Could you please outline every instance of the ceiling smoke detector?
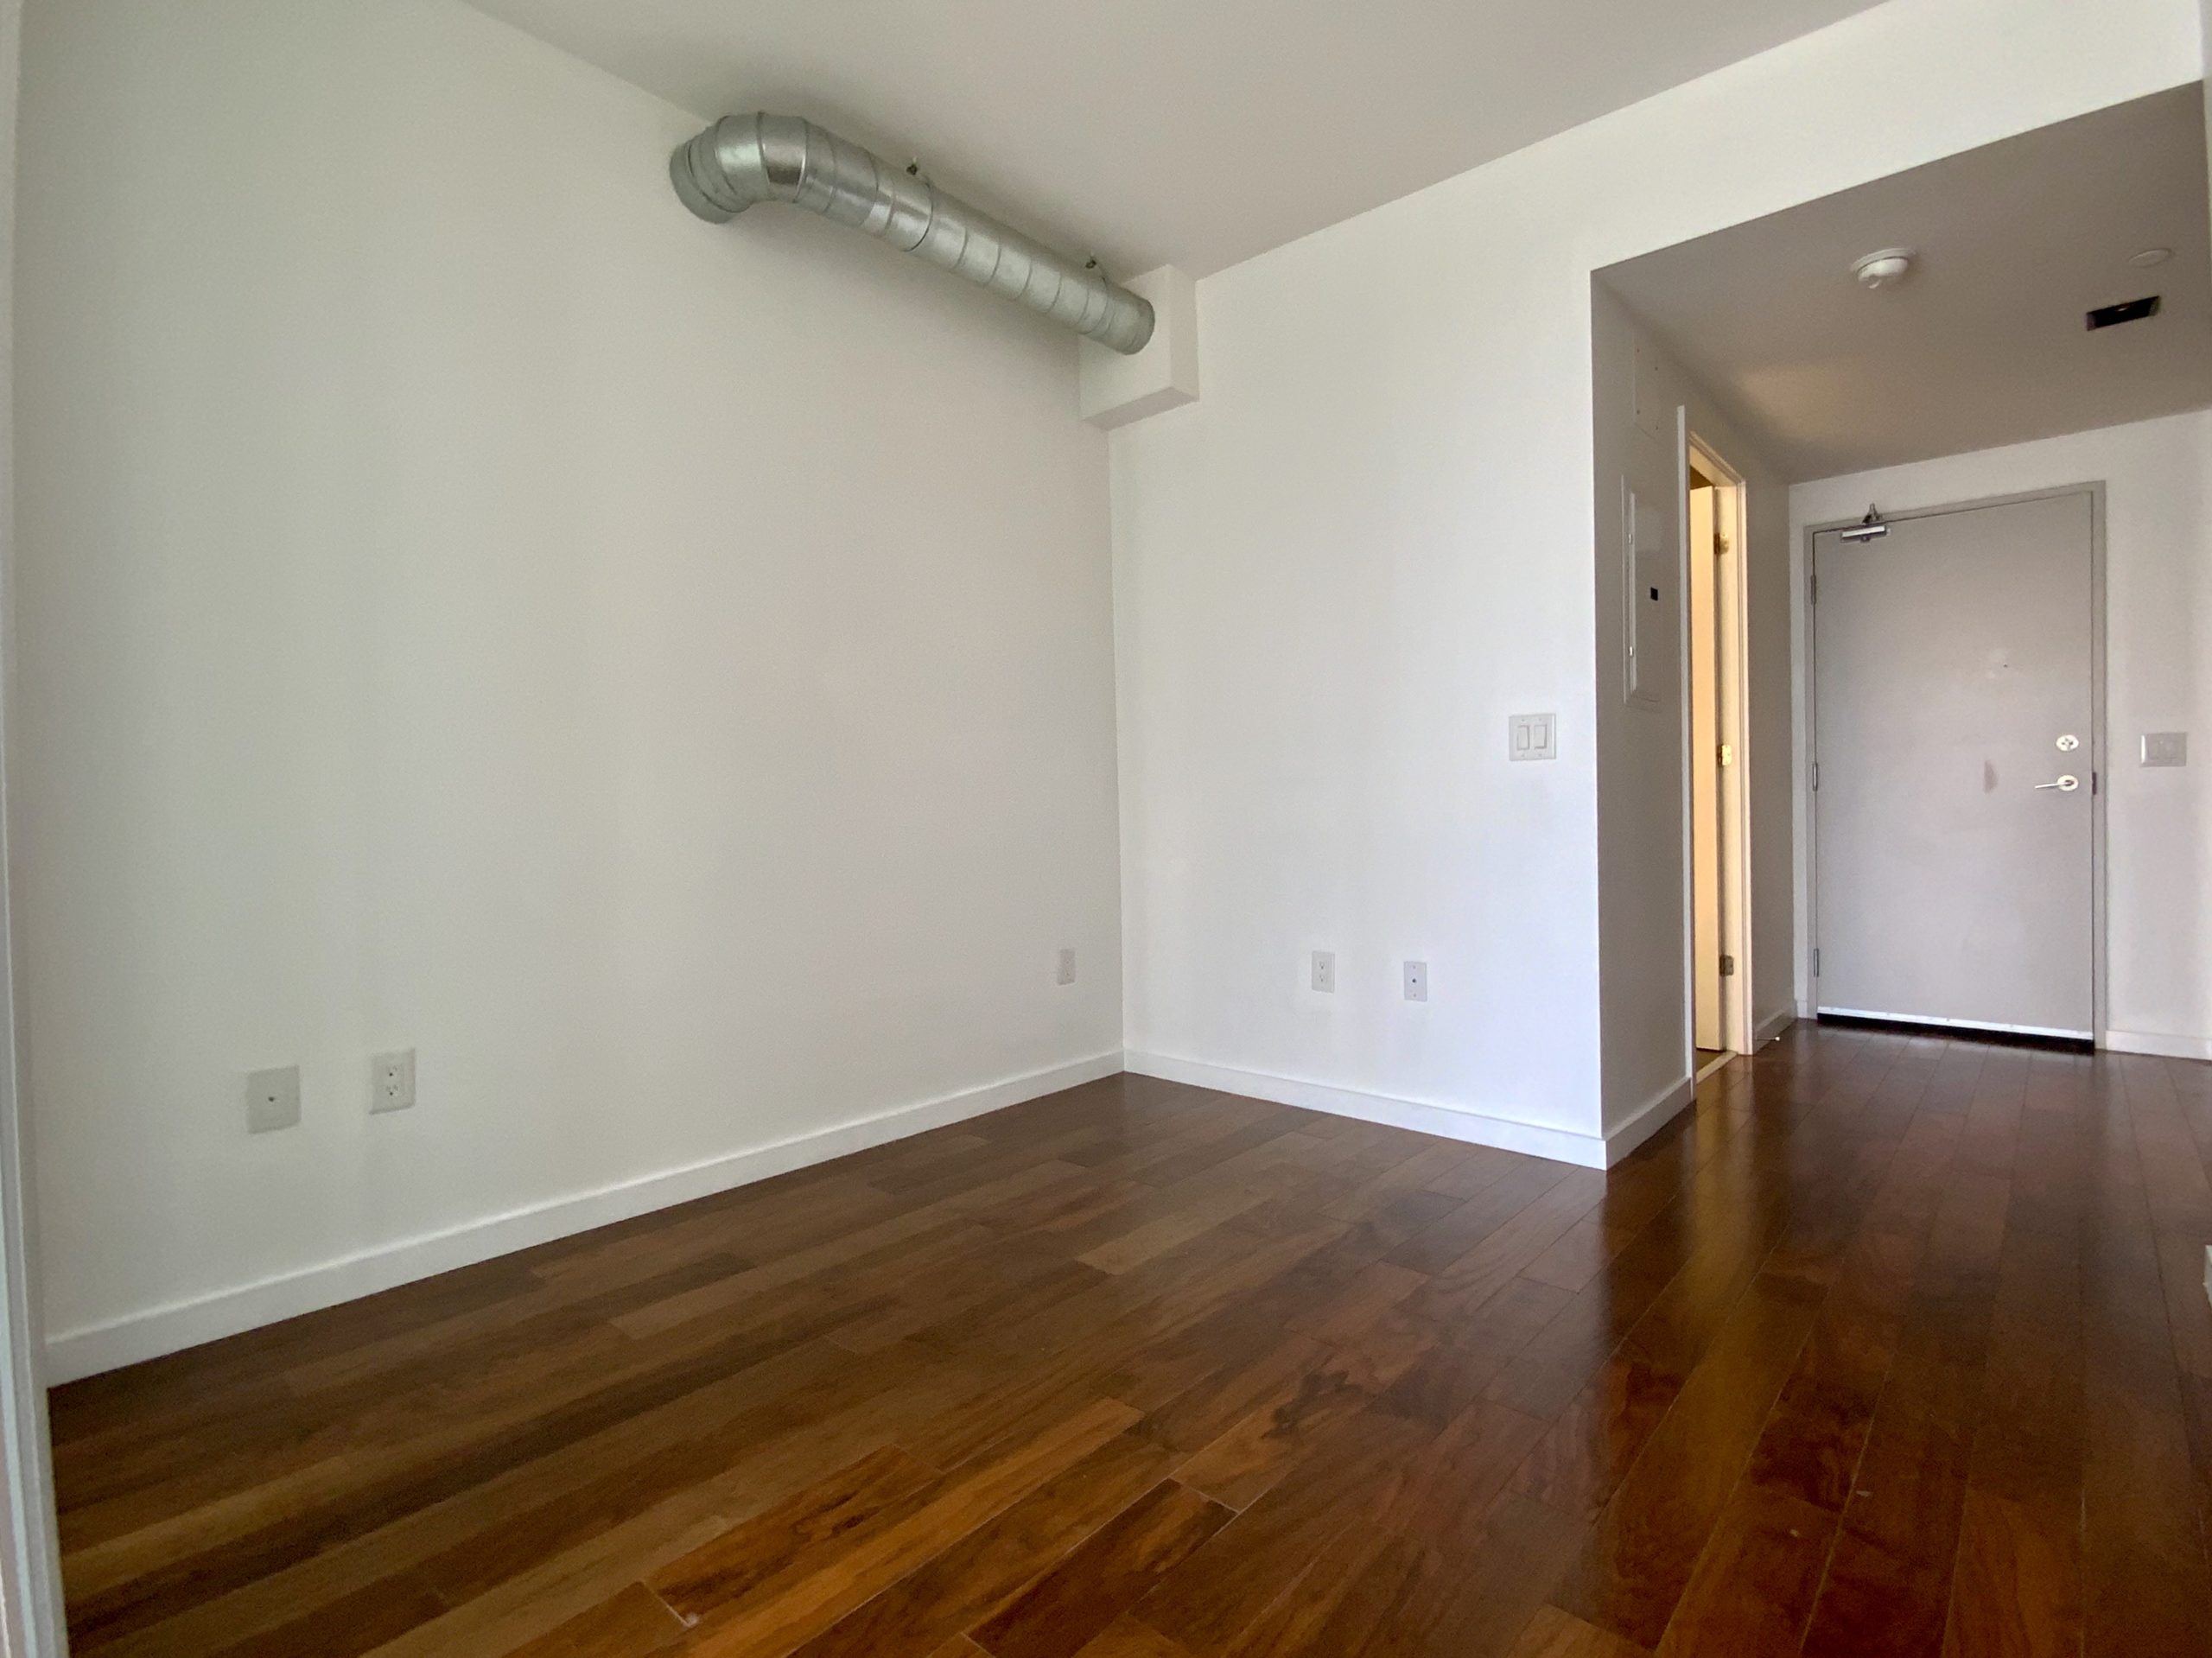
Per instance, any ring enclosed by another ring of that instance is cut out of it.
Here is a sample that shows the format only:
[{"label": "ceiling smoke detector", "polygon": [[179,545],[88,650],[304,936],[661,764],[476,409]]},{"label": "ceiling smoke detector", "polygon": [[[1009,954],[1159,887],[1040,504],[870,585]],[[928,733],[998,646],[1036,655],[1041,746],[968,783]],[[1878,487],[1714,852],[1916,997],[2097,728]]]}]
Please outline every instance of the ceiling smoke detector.
[{"label": "ceiling smoke detector", "polygon": [[1853,263],[1851,268],[1854,279],[1864,288],[1872,290],[1891,287],[1902,281],[1910,270],[1914,257],[1912,249],[1890,248],[1866,255]]}]

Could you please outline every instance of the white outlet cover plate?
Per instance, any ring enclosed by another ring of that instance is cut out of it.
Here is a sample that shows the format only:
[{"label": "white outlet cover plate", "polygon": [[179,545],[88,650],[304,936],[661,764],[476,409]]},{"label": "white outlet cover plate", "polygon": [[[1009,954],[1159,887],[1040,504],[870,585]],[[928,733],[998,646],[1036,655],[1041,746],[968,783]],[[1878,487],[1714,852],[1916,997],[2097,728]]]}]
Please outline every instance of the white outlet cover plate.
[{"label": "white outlet cover plate", "polygon": [[301,1119],[300,1071],[296,1065],[252,1071],[246,1078],[248,1129],[253,1134],[297,1126]]},{"label": "white outlet cover plate", "polygon": [[1316,993],[1332,994],[1335,988],[1335,966],[1333,951],[1316,950],[1312,953],[1311,969],[1311,987]]},{"label": "white outlet cover plate", "polygon": [[377,1055],[371,1061],[371,1089],[370,1109],[372,1115],[410,1109],[416,1102],[415,1055],[413,1049]]},{"label": "white outlet cover plate", "polygon": [[1403,991],[1405,1001],[1425,1003],[1428,999],[1428,971],[1425,962],[1408,961],[1403,965]]}]

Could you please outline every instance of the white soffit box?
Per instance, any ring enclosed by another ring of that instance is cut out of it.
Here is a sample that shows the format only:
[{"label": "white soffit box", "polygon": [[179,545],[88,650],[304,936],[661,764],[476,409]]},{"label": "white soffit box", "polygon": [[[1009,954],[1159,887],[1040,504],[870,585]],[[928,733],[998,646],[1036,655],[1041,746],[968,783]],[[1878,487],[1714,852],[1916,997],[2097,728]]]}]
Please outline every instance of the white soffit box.
[{"label": "white soffit box", "polygon": [[1083,419],[1109,429],[1198,400],[1199,391],[1194,279],[1176,267],[1164,266],[1125,283],[1126,288],[1153,303],[1156,323],[1150,341],[1136,354],[1124,355],[1086,339],[1079,342],[1079,407]]}]

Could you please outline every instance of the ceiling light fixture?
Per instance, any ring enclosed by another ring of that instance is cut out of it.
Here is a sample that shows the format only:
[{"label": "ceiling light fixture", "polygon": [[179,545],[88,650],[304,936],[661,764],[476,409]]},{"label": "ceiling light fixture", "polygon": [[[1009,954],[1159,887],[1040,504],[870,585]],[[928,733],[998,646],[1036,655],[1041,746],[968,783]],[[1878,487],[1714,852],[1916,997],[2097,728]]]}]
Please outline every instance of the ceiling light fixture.
[{"label": "ceiling light fixture", "polygon": [[1889,248],[1865,256],[1853,263],[1851,268],[1853,275],[1861,286],[1872,290],[1890,287],[1903,280],[1910,270],[1915,256],[1911,249]]},{"label": "ceiling light fixture", "polygon": [[2129,261],[2131,265],[2145,268],[2161,264],[2172,257],[2172,249],[2162,247],[2151,247],[2144,249],[2132,256]]}]

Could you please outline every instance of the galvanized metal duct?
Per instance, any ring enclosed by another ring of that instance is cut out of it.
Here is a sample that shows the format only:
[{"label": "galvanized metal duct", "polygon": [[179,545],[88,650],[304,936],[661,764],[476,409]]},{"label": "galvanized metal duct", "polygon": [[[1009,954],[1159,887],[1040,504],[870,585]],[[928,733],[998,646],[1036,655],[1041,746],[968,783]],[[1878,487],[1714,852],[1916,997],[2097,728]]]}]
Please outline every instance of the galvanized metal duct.
[{"label": "galvanized metal duct", "polygon": [[799,118],[758,113],[724,118],[675,151],[670,168],[677,194],[693,213],[711,222],[724,222],[758,201],[789,201],[864,232],[1017,301],[1126,355],[1141,350],[1154,330],[1154,308],[1143,298],[1052,251],[973,206],[886,162],[868,149]]}]

